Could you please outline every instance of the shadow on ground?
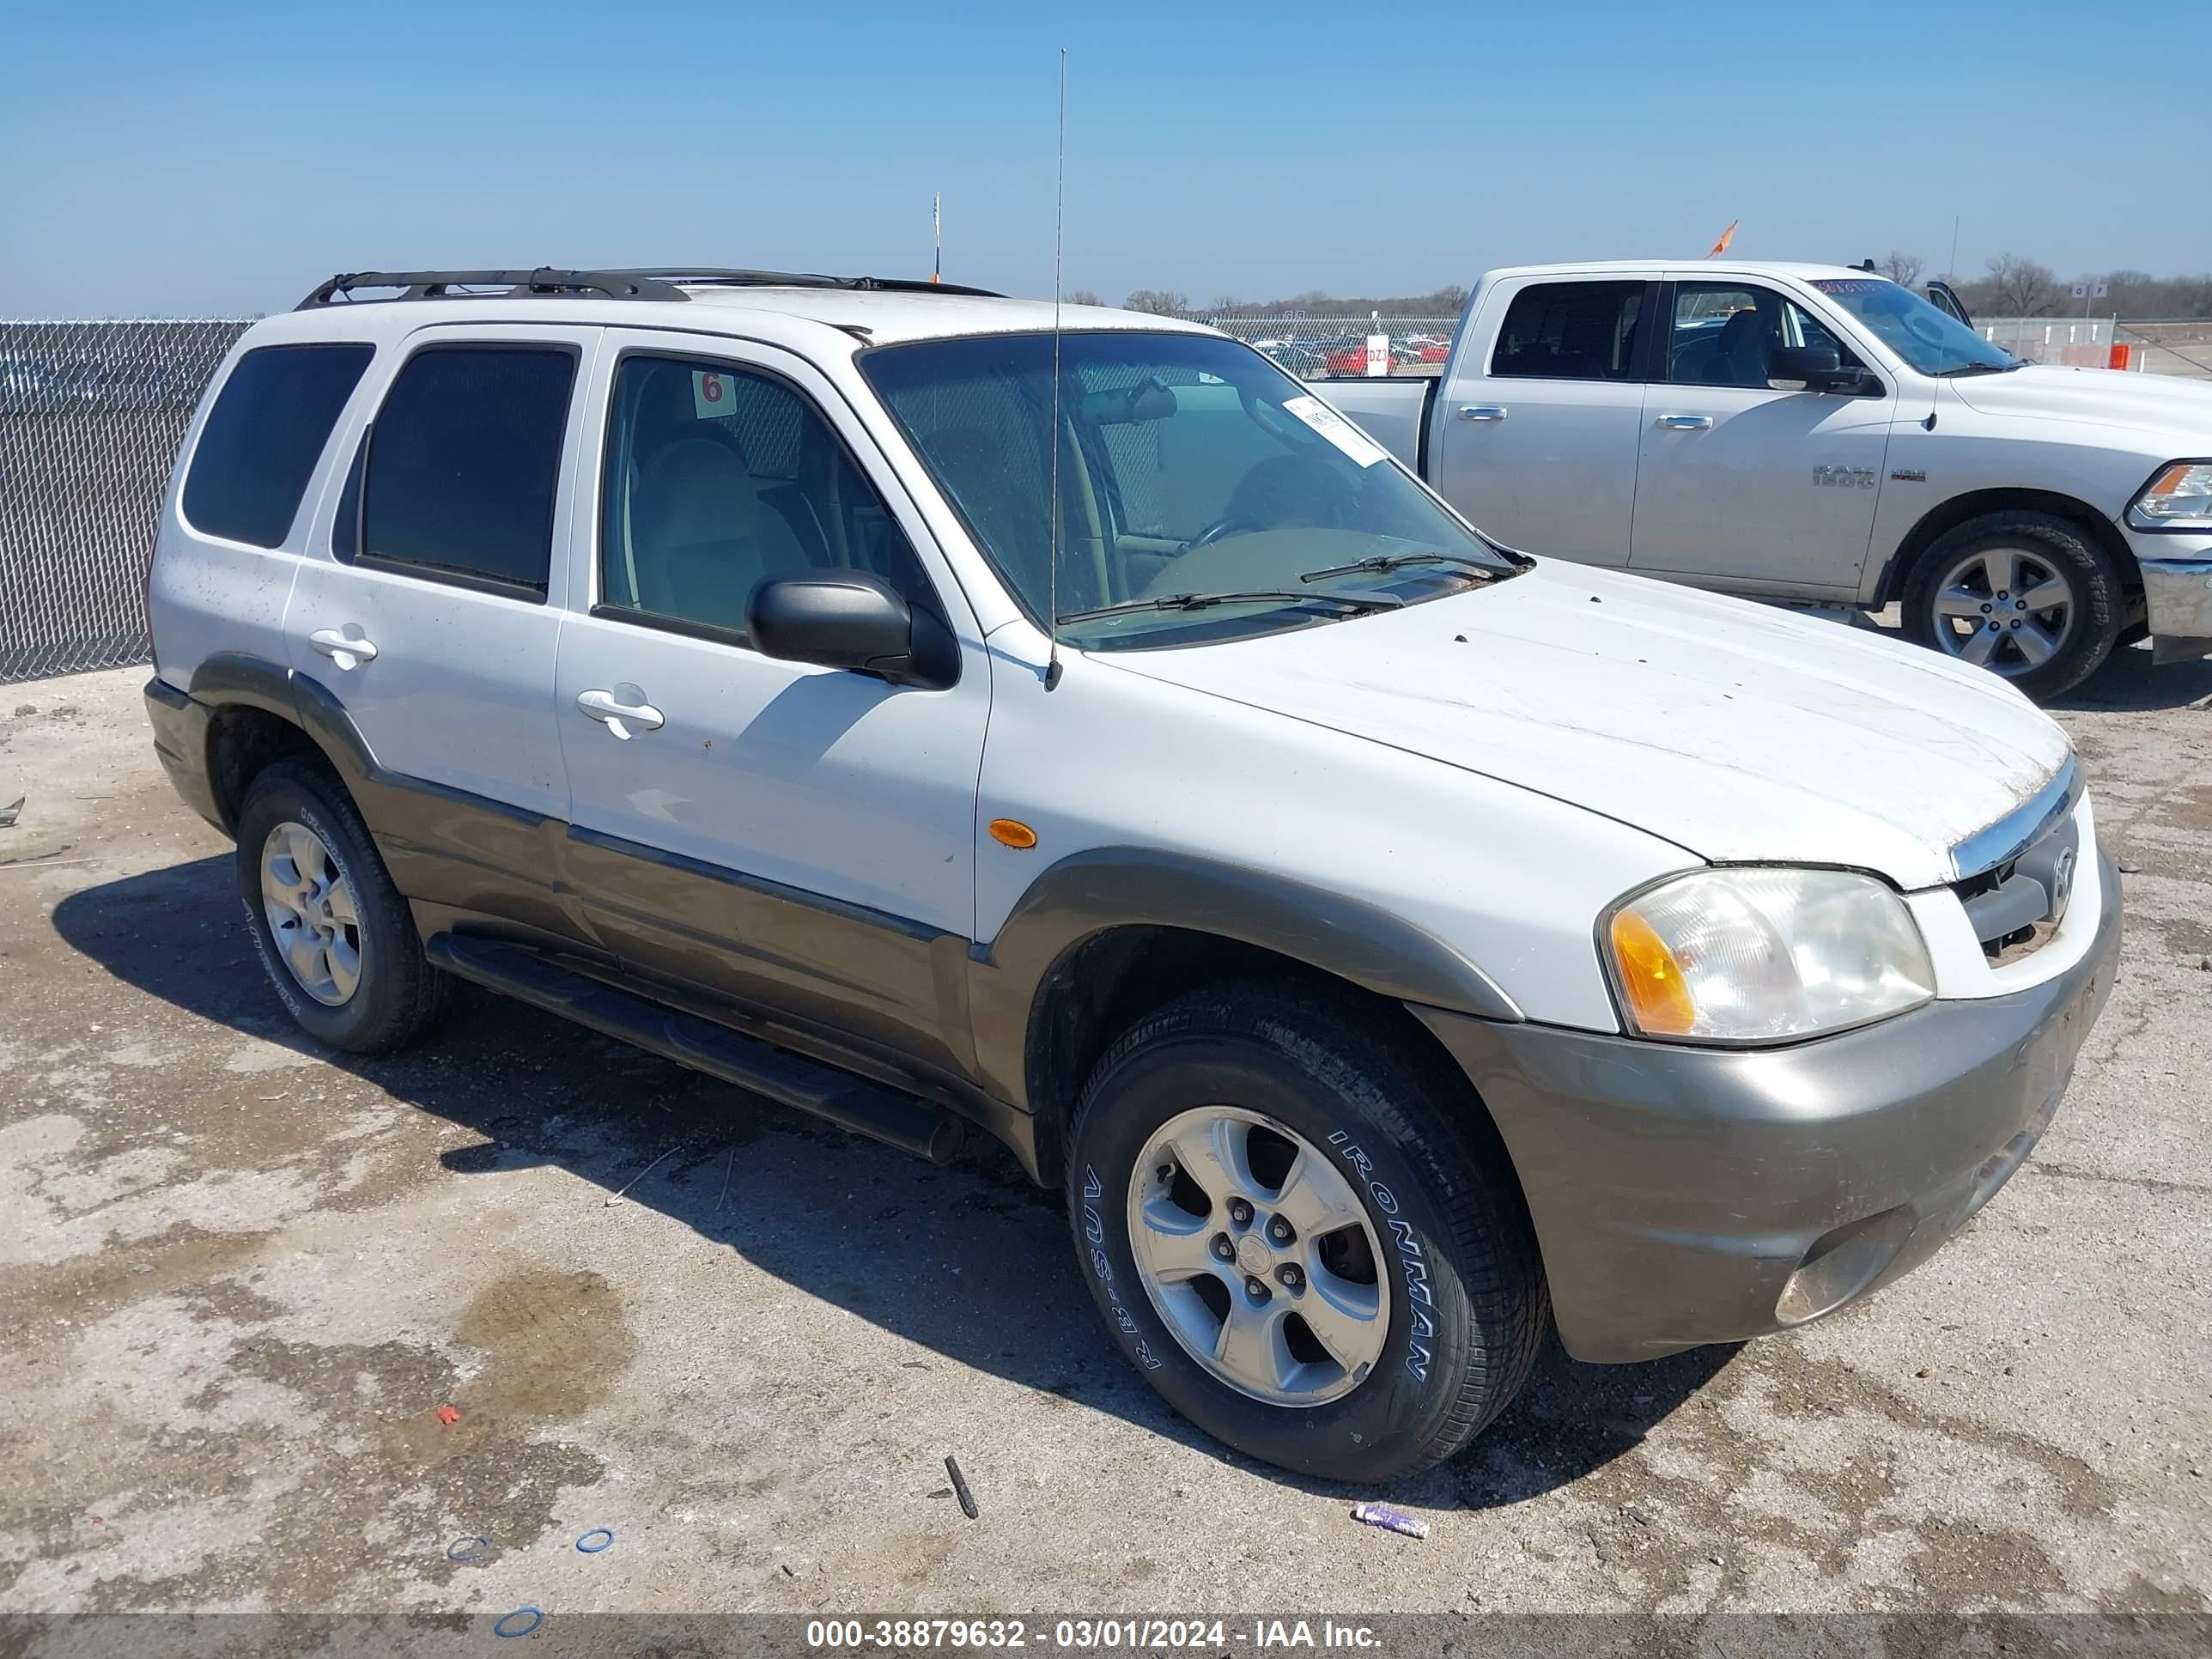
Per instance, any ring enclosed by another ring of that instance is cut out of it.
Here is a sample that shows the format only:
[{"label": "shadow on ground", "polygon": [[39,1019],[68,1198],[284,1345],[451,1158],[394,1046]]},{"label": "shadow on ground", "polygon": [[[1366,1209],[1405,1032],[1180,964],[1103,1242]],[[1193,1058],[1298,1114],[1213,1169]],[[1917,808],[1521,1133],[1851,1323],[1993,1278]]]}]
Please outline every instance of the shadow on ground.
[{"label": "shadow on ground", "polygon": [[[935,1166],[888,1150],[509,1000],[463,985],[441,1041],[413,1054],[367,1060],[320,1049],[291,1024],[264,978],[240,915],[231,860],[219,856],[136,875],[72,894],[54,908],[54,927],[69,945],[125,982],[204,1019],[296,1049],[371,1081],[394,1098],[477,1133],[482,1140],[440,1158],[452,1177],[547,1164],[662,1212],[784,1281],[961,1364],[1066,1397],[1243,1465],[1167,1409],[1104,1338],[1075,1260],[1060,1195],[1036,1188],[1006,1152],[979,1133],[951,1165]],[[1577,1365],[1553,1344],[1527,1390],[1477,1444],[1510,1455],[1463,1459],[1402,1496],[1485,1509],[1530,1498],[1611,1462],[1715,1375],[1736,1350],[1716,1346],[1634,1367]],[[1263,1468],[1262,1474],[1321,1493],[1351,1491]]]},{"label": "shadow on ground", "polygon": [[2082,711],[2139,712],[2180,708],[2212,696],[2212,658],[2154,666],[2149,646],[2146,645],[2115,651],[2089,678],[2051,703],[2054,708]]}]

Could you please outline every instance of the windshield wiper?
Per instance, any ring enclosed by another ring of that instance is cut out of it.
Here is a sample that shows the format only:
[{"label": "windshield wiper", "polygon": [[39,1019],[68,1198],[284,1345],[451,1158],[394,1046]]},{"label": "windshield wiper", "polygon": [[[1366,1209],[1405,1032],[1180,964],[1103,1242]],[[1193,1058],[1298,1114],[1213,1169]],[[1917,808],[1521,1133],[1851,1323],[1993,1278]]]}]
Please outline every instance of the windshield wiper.
[{"label": "windshield wiper", "polygon": [[1279,590],[1249,590],[1215,593],[1185,593],[1133,599],[1058,616],[1058,623],[1065,624],[1114,615],[1147,611],[1184,611],[1202,609],[1220,604],[1272,600],[1334,605],[1346,615],[1402,606],[1404,601],[1393,595],[1370,594],[1357,598],[1316,592]]},{"label": "windshield wiper", "polygon": [[1301,581],[1309,583],[1335,576],[1364,572],[1386,573],[1407,566],[1444,563],[1456,565],[1486,580],[1494,580],[1505,573],[1486,561],[1439,552],[1417,552],[1375,556],[1302,574]]},{"label": "windshield wiper", "polygon": [[2013,372],[2026,366],[2025,360],[2017,360],[2006,364],[1963,363],[1936,370],[1936,378],[1952,378],[1964,375]]}]

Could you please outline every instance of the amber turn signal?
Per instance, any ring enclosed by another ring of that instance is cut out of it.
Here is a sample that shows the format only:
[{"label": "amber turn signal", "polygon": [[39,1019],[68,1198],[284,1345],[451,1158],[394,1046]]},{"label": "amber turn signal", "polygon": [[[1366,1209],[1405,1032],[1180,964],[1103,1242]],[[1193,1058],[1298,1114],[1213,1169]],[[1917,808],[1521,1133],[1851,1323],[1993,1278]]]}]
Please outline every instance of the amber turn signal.
[{"label": "amber turn signal", "polygon": [[1010,818],[1000,817],[991,821],[988,829],[993,838],[1003,845],[1020,851],[1036,848],[1038,838],[1034,830],[1024,823]]},{"label": "amber turn signal", "polygon": [[1610,927],[1611,942],[1623,990],[1638,1028],[1647,1035],[1679,1036],[1689,1034],[1695,1028],[1696,1009],[1679,961],[1650,925],[1632,910],[1615,915]]}]

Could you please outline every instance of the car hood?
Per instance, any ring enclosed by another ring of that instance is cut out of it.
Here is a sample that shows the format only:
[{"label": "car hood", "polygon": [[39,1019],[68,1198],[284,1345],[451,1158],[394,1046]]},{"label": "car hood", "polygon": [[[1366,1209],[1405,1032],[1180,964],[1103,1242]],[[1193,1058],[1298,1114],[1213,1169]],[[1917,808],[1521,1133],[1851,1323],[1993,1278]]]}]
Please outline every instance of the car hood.
[{"label": "car hood", "polygon": [[[1662,837],[1708,860],[1802,862],[1873,869],[1910,890],[1951,879],[1953,847],[2017,808],[2054,775],[2070,753],[2063,731],[1996,676],[1865,630],[1632,576],[1546,560],[1514,579],[1394,611],[1209,647],[1106,653],[1093,660],[1415,753],[1578,805]],[[1485,830],[1468,824],[1471,852]]]},{"label": "car hood", "polygon": [[2078,421],[2170,434],[2146,465],[2181,454],[2203,453],[2212,446],[2212,383],[2176,376],[2033,364],[2012,372],[1958,377],[1947,382],[1963,403],[1980,413]]}]

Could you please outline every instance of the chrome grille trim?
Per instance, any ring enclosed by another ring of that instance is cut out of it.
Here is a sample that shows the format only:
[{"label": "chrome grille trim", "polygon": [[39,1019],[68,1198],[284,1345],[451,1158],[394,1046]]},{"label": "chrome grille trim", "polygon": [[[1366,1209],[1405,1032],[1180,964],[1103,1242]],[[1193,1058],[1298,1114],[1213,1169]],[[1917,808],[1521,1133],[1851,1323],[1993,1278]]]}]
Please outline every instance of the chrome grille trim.
[{"label": "chrome grille trim", "polygon": [[1951,849],[1954,882],[1978,876],[2014,860],[2071,814],[2079,802],[2084,786],[2075,757],[2070,752],[2050,781],[2018,807],[1993,823],[1960,842]]}]

